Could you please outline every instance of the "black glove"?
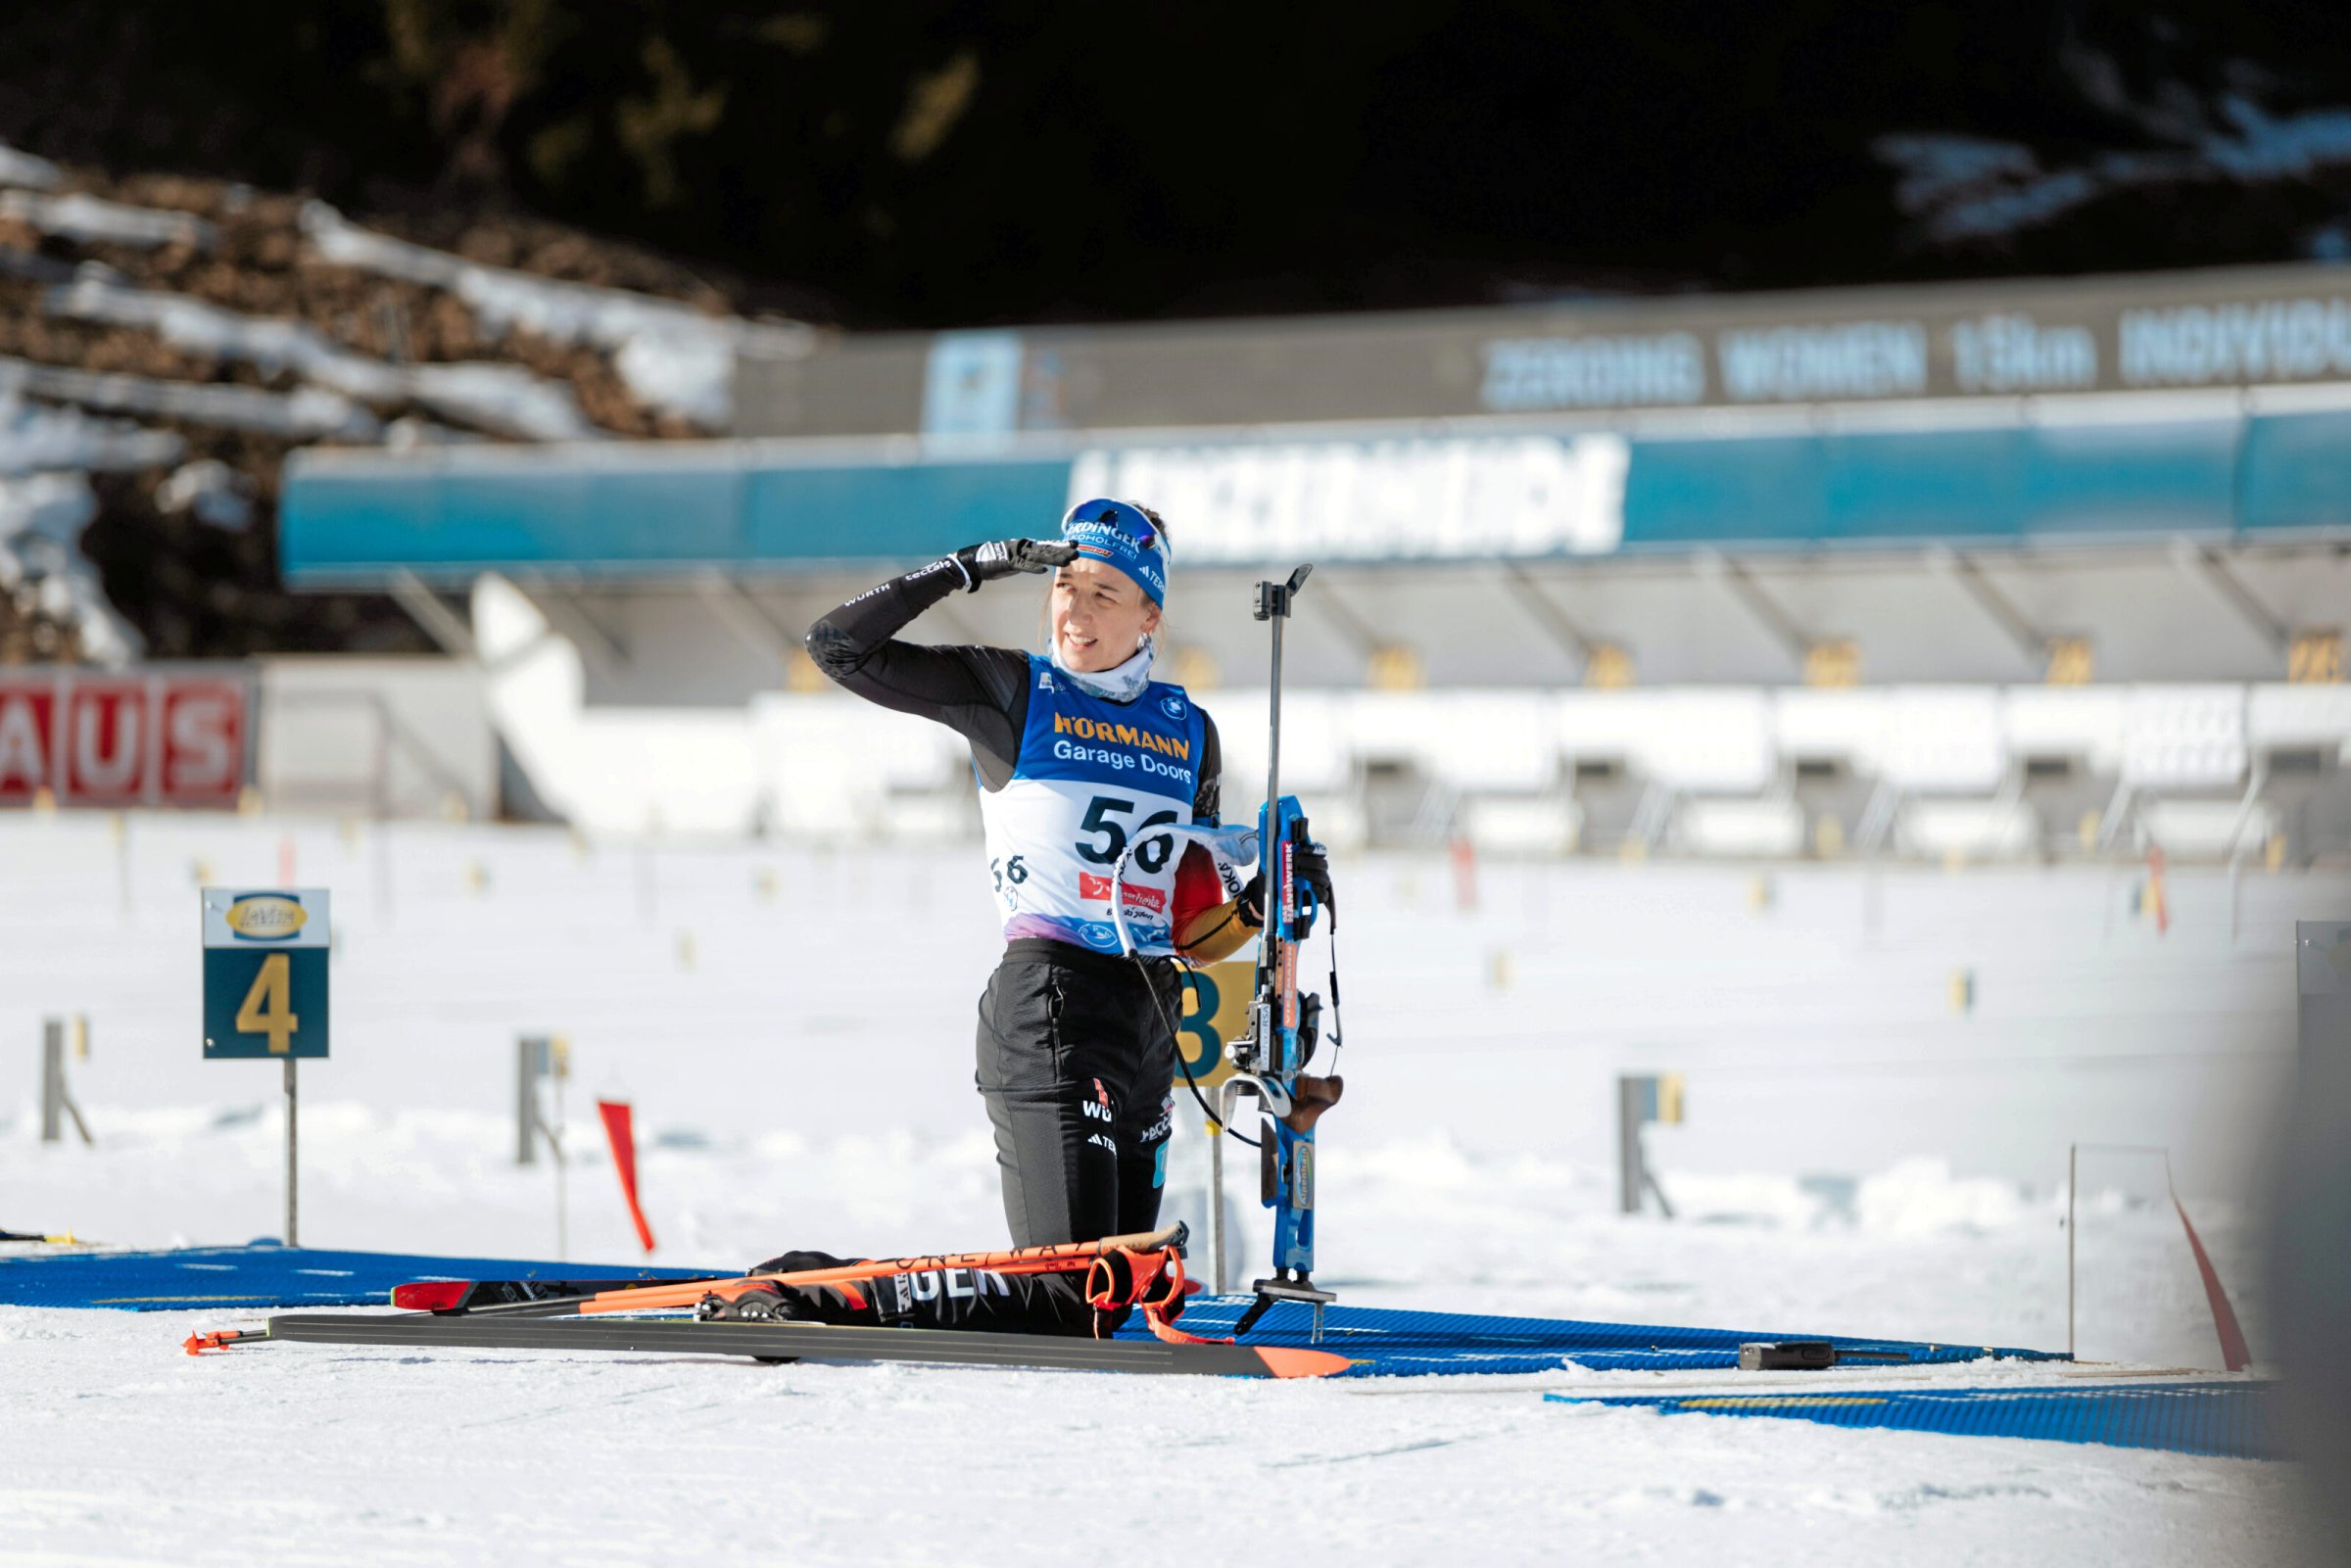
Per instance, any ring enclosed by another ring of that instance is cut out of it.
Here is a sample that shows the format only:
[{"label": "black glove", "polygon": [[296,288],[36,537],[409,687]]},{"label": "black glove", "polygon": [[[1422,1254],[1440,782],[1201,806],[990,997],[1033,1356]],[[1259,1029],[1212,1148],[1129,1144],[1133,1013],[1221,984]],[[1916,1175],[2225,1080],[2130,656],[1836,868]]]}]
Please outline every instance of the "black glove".
[{"label": "black glove", "polygon": [[[1311,890],[1318,910],[1335,910],[1335,898],[1326,854],[1319,844],[1304,843],[1294,846],[1292,854],[1292,874],[1297,880]],[[1267,922],[1263,872],[1252,876],[1238,896],[1243,922],[1260,929]]]},{"label": "black glove", "polygon": [[[873,1325],[880,1320],[864,1281],[850,1286],[795,1285],[762,1281],[724,1295],[715,1290],[696,1306],[696,1318],[707,1321],[813,1322]],[[783,1274],[840,1267],[852,1260],[815,1251],[792,1251],[760,1262],[746,1272],[753,1274]]]},{"label": "black glove", "polygon": [[961,567],[967,579],[968,592],[976,592],[983,583],[1021,573],[1045,573],[1068,563],[1076,557],[1077,547],[1065,542],[1011,538],[971,546],[955,551],[952,557]]}]

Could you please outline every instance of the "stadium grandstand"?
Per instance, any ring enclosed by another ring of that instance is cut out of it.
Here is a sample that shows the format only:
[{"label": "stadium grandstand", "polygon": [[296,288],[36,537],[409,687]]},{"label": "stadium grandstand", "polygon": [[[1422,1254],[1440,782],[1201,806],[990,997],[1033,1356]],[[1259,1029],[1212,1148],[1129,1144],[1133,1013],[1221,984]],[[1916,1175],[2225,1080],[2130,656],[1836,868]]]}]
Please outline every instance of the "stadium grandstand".
[{"label": "stadium grandstand", "polygon": [[[1165,509],[1181,573],[1170,632],[1179,679],[1216,696],[1234,769],[1257,767],[1264,659],[1247,585],[1304,559],[1319,569],[1291,639],[1290,779],[1326,801],[1318,820],[1338,842],[1476,844],[1511,852],[2038,859],[2160,850],[2183,859],[2304,864],[2351,849],[2343,639],[2351,577],[2351,289],[2334,268],[2296,267],[1227,323],[744,341],[737,353],[727,440],[302,451],[287,466],[282,569],[296,587],[390,591],[454,653],[478,662],[499,732],[544,807],[601,829],[934,835],[976,832],[967,771],[945,733],[835,698],[798,648],[806,625],[878,575],[979,539],[1042,531],[1077,498],[1132,494]],[[915,629],[930,641],[1035,642],[1034,609],[1015,594],[950,601]]]}]

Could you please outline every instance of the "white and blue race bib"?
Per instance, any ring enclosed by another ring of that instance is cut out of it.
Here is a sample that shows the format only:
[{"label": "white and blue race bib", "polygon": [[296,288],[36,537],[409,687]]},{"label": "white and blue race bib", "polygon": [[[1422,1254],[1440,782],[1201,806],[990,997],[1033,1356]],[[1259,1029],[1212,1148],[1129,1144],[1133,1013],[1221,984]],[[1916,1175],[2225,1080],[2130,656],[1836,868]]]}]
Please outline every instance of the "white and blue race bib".
[{"label": "white and blue race bib", "polygon": [[1082,692],[1044,658],[1032,654],[1026,726],[1012,779],[999,790],[980,794],[989,866],[1006,938],[1044,937],[1114,955],[1122,950],[1111,905],[1114,871],[1128,851],[1121,890],[1128,935],[1145,955],[1173,954],[1174,891],[1182,843],[1173,835],[1149,835],[1152,828],[1192,824],[1205,743],[1205,720],[1180,687],[1153,681],[1132,702],[1119,703]]}]

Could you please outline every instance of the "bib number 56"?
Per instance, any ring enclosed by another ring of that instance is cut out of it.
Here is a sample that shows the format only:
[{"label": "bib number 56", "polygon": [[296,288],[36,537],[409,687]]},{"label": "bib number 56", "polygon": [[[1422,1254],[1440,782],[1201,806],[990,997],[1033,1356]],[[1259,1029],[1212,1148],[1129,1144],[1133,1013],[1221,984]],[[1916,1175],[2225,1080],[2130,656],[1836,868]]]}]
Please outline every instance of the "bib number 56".
[{"label": "bib number 56", "polygon": [[[1081,840],[1075,845],[1076,854],[1088,862],[1104,865],[1115,863],[1128,848],[1128,834],[1125,824],[1115,819],[1136,811],[1137,802],[1113,796],[1094,796],[1089,803],[1080,828],[1084,833],[1101,835],[1098,844]],[[1159,834],[1147,837],[1135,851],[1134,863],[1143,872],[1155,874],[1166,868],[1176,841],[1171,835]],[[1165,809],[1144,819],[1137,827],[1138,837],[1149,830],[1177,823],[1177,812]]]}]

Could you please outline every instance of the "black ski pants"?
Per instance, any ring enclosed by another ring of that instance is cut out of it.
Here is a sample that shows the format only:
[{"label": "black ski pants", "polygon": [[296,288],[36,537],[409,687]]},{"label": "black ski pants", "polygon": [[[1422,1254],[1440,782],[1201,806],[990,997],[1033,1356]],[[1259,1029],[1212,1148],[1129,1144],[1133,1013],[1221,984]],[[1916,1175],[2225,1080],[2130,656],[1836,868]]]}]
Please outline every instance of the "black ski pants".
[{"label": "black ski pants", "polygon": [[1174,960],[1116,958],[1042,938],[1012,941],[980,1001],[976,1080],[993,1124],[1007,1218],[1014,1246],[1057,1244],[1156,1229],[1172,1122],[1176,1042],[1171,1027],[1180,1017],[1183,982]]},{"label": "black ski pants", "polygon": [[[1183,982],[1173,961],[1114,958],[1049,940],[1030,938],[1012,942],[979,1004],[977,1082],[994,1128],[1006,1212],[1014,1246],[1047,1245],[1156,1230],[1172,1121],[1176,1047],[1170,1024],[1180,1017]],[[856,1287],[792,1287],[791,1314],[834,1322],[1077,1335],[1113,1332],[1128,1314],[1123,1307],[1097,1317],[1086,1302],[1084,1272],[1025,1276],[956,1268],[881,1276]],[[754,1265],[753,1273],[834,1266],[841,1259],[800,1251]]]}]

